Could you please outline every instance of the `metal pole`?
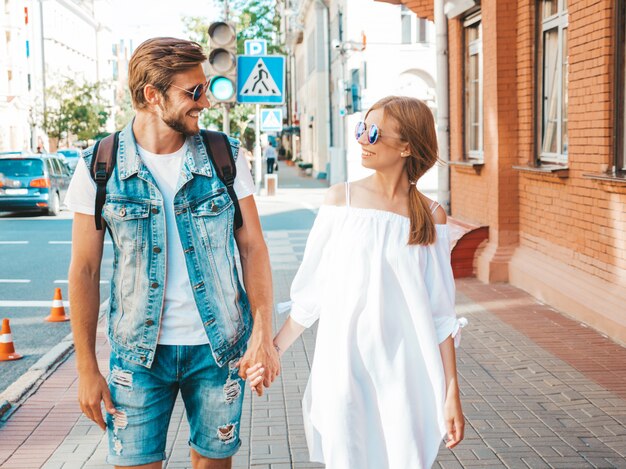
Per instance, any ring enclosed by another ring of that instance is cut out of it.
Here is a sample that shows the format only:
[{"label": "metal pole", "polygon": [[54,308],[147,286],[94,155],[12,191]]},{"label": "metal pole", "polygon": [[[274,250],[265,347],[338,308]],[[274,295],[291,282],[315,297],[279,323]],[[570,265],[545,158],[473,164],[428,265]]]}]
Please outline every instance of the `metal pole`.
[{"label": "metal pole", "polygon": [[225,103],[224,105],[223,103],[223,128],[222,130],[225,134],[230,135],[230,118],[229,114],[230,108],[229,104]]},{"label": "metal pole", "polygon": [[43,109],[44,117],[47,111],[46,98],[46,81],[45,58],[44,30],[43,0],[39,0],[40,25],[41,45],[41,56],[42,78],[42,91],[43,105]]},{"label": "metal pole", "polygon": [[[449,150],[449,124],[448,53],[447,19],[444,10],[444,0],[434,0],[434,14],[436,34],[436,43],[437,83],[436,87],[437,97],[437,132],[439,152],[439,158],[447,163],[450,159]],[[449,175],[450,169],[447,164],[438,167],[438,188],[437,201],[443,206],[447,213],[450,213],[450,179]]]},{"label": "metal pole", "polygon": [[258,195],[260,193],[262,177],[262,168],[261,141],[260,143],[261,136],[261,132],[260,125],[261,127],[260,116],[260,105],[256,103],[255,132],[255,145],[254,150],[255,172],[255,181]]}]

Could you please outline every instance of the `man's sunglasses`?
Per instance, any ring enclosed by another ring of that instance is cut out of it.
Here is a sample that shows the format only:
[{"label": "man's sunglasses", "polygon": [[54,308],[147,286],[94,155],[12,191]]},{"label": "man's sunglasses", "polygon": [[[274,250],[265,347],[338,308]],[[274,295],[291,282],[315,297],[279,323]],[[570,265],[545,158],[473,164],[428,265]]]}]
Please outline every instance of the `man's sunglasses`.
[{"label": "man's sunglasses", "polygon": [[[369,127],[369,131],[367,135],[368,140],[369,144],[374,145],[381,137],[381,129],[378,128],[376,124],[371,124]],[[367,125],[363,120],[357,123],[355,130],[355,135],[357,142],[363,134],[367,131]],[[399,140],[404,140],[403,138],[395,136],[389,136],[385,135],[385,138],[395,138]]]},{"label": "man's sunglasses", "polygon": [[191,90],[180,87],[172,84],[171,86],[175,88],[179,89],[191,95],[194,102],[196,102],[200,100],[203,94],[205,94],[210,84],[210,79],[204,83],[198,84]]}]

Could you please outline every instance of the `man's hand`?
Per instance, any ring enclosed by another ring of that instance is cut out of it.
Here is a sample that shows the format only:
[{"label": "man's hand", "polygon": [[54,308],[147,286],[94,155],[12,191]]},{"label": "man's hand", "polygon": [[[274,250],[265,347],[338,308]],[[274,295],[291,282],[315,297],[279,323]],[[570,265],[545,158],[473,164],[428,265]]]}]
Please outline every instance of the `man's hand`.
[{"label": "man's hand", "polygon": [[[263,375],[263,387],[264,385],[267,389],[280,373],[280,362],[278,354],[273,344],[271,337],[267,339],[262,339],[253,333],[251,340],[247,350],[239,362],[239,375],[242,379],[246,379],[248,369],[253,367],[259,363],[264,370]],[[257,393],[259,387],[257,385]]]},{"label": "man's hand", "polygon": [[116,410],[113,404],[108,386],[105,379],[98,371],[79,374],[79,387],[78,392],[80,408],[85,415],[99,426],[102,430],[106,430],[106,424],[103,418],[101,403],[104,402],[105,409],[110,414],[115,414]]}]

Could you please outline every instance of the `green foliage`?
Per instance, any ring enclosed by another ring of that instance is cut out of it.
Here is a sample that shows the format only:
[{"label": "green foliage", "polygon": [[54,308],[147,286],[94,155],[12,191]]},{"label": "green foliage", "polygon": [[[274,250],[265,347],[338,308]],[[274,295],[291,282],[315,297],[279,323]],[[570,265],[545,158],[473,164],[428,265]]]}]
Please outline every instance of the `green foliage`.
[{"label": "green foliage", "polygon": [[73,138],[84,140],[96,139],[106,135],[105,124],[109,117],[109,112],[105,102],[101,96],[106,86],[103,82],[78,84],[74,79],[67,78],[62,82],[46,90],[47,100],[47,107],[44,117],[43,127],[49,137],[58,139],[65,138],[68,143]]},{"label": "green foliage", "polygon": [[260,0],[252,2],[244,0],[236,0],[232,2],[232,9],[237,20],[237,32],[238,54],[243,54],[245,40],[254,39],[267,39],[268,54],[284,54],[283,44],[279,44],[278,33],[280,29],[281,18],[277,8],[276,0]]},{"label": "green foliage", "polygon": [[[237,54],[244,54],[244,44],[247,39],[266,39],[268,46],[268,54],[284,54],[283,48],[278,39],[278,34],[281,20],[277,10],[276,0],[258,0],[253,2],[242,0],[231,0],[229,3],[231,20],[236,23],[237,35]],[[253,122],[255,110],[254,105],[236,104],[230,108],[231,135],[240,139],[245,147],[251,150],[254,144],[254,129],[249,125]],[[183,19],[186,31],[191,40],[198,42],[208,49],[208,26],[212,20],[199,17],[187,17]],[[223,112],[221,107],[210,109],[201,114],[201,118],[203,125],[208,128],[222,129]],[[219,5],[224,1],[217,1]]]},{"label": "green foliage", "polygon": [[126,85],[118,91],[116,99],[117,105],[115,109],[115,124],[116,130],[122,130],[131,120],[135,114],[131,101],[130,91]]}]

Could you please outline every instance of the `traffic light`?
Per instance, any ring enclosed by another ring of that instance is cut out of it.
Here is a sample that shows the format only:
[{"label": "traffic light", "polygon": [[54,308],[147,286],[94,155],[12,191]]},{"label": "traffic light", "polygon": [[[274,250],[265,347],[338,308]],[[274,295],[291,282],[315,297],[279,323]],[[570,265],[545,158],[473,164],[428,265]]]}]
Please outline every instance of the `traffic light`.
[{"label": "traffic light", "polygon": [[236,30],[233,24],[227,22],[219,21],[211,24],[208,29],[209,41],[209,47],[207,75],[211,79],[208,96],[211,102],[216,103],[232,103],[236,102],[237,92],[237,39]]}]

